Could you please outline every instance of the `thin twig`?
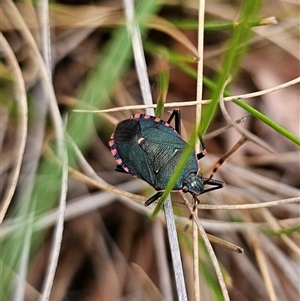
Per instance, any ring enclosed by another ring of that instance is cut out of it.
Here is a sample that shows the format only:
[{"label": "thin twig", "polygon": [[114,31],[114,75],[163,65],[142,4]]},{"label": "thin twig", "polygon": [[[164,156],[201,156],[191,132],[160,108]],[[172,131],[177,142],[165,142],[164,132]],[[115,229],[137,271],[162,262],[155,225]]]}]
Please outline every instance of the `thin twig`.
[{"label": "thin twig", "polygon": [[30,215],[25,217],[28,221],[28,222],[25,226],[23,223],[22,227],[26,227],[25,236],[23,242],[24,242],[22,246],[22,252],[20,258],[20,263],[19,263],[15,286],[15,290],[13,292],[13,296],[12,300],[17,301],[24,300],[26,285],[26,277],[28,269],[29,260],[30,256],[31,238],[34,226],[33,219],[34,221],[33,214],[28,214]]},{"label": "thin twig", "polygon": [[156,254],[160,254],[159,255],[157,259],[158,263],[158,271],[160,283],[161,290],[164,297],[165,301],[173,301],[174,299],[173,293],[172,290],[172,283],[169,271],[168,261],[167,256],[167,252],[164,240],[164,227],[162,223],[158,220],[153,221],[153,232],[154,246],[153,246],[156,252]]},{"label": "thin twig", "polygon": [[[226,97],[222,98],[225,102],[229,101],[233,101],[239,99],[247,99],[257,97],[277,91],[300,83],[300,76],[292,80],[268,89],[262,90],[255,92]],[[115,108],[100,110],[90,110],[78,109],[72,111],[82,113],[101,113],[116,112],[128,110],[135,110],[151,108],[156,108],[158,104],[152,104],[150,105],[134,105],[126,106]],[[198,104],[207,104],[211,102],[211,98],[210,100],[206,100],[190,101],[170,103],[165,103],[164,107],[179,107],[194,106]]]},{"label": "thin twig", "polygon": [[[144,55],[140,32],[138,25],[135,20],[135,14],[134,1],[130,0],[124,0],[124,4],[127,30],[131,37],[132,44],[134,55],[134,59],[139,81],[141,92],[143,97],[143,101],[145,105],[152,105],[153,103],[151,92],[150,85],[147,72],[147,68],[145,60]],[[151,110],[146,110],[148,115],[154,115],[154,109],[149,109]]]},{"label": "thin twig", "polygon": [[250,240],[251,238],[251,243],[258,262],[259,267],[261,272],[269,295],[270,301],[277,301],[276,294],[274,290],[274,289],[267,266],[267,260],[260,246],[260,243],[258,238],[258,234],[256,233],[252,230],[249,234]]},{"label": "thin twig", "polygon": [[48,263],[47,269],[45,274],[46,276],[45,278],[41,296],[39,301],[47,301],[49,300],[57,265],[60,252],[64,226],[64,220],[66,205],[66,199],[65,197],[67,193],[68,185],[68,161],[67,148],[65,143],[65,148],[64,156],[62,159],[62,165],[63,163],[62,170],[63,180],[61,189],[61,193],[59,201],[59,205],[56,219],[55,224],[55,228],[53,237],[52,248],[50,252],[49,265]]},{"label": "thin twig", "polygon": [[[204,26],[205,4],[205,0],[199,0],[198,19],[198,54],[199,58],[197,68],[197,83],[196,100],[198,101],[202,100],[203,84],[203,60],[204,54],[203,56],[204,50]],[[193,235],[193,266],[194,286],[195,300],[200,301],[201,297],[200,292],[199,267],[199,256],[198,233],[198,229],[194,220],[193,225],[192,231]],[[201,119],[202,105],[197,103],[196,108],[196,126],[200,126]],[[195,146],[196,151],[200,153],[200,141],[197,139]],[[198,210],[196,207],[194,215],[198,216]]]},{"label": "thin twig", "polygon": [[[203,240],[208,252],[211,259],[218,279],[223,296],[224,300],[226,301],[230,301],[229,295],[226,286],[218,261],[210,243],[205,230],[202,225],[199,219],[196,215],[192,215],[194,220],[197,225],[200,235]],[[193,211],[193,206],[187,201],[186,200],[186,204],[191,212]],[[184,199],[187,200],[186,198]]]},{"label": "thin twig", "polygon": [[211,210],[241,210],[254,209],[271,207],[295,203],[300,203],[300,197],[292,197],[294,198],[283,199],[274,201],[270,201],[261,203],[253,204],[248,204],[228,205],[218,205],[200,204],[196,206],[200,209]]},{"label": "thin twig", "polygon": [[[60,138],[59,144],[59,154],[63,156],[61,157],[62,165],[62,173],[61,194],[60,194],[58,215],[57,215],[50,253],[49,260],[46,271],[40,301],[49,301],[50,296],[57,267],[58,260],[60,252],[64,226],[64,217],[66,205],[66,197],[68,186],[68,157],[65,136],[62,132],[64,128],[59,128],[58,138]],[[51,40],[50,35],[49,12],[49,4],[47,0],[41,0],[39,7],[39,12],[41,31],[42,55],[49,80],[50,82],[52,78],[51,57]],[[60,115],[56,117],[59,120]],[[57,110],[54,114],[57,115]],[[61,121],[60,124],[62,126]]]}]

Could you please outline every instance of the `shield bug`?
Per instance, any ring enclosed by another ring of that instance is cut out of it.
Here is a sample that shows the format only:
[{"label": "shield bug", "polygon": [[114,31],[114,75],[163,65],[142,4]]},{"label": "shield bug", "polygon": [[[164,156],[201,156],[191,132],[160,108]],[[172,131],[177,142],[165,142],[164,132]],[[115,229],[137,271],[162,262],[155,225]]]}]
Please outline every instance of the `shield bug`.
[{"label": "shield bug", "polygon": [[[145,202],[145,206],[149,205],[159,198],[163,193],[176,166],[180,160],[187,143],[180,135],[181,111],[178,109],[174,109],[167,122],[164,121],[157,117],[138,113],[125,120],[121,121],[117,126],[109,141],[111,152],[117,163],[116,171],[127,173],[137,177],[147,182],[157,190],[157,193],[150,198]],[[203,140],[201,139],[202,152],[198,154],[194,153],[190,155],[173,188],[173,191],[180,191],[191,193],[196,200],[198,195],[214,190],[222,188],[224,184],[223,182],[212,178],[212,174],[209,178],[204,178],[199,171],[198,161],[205,156],[206,152]],[[171,121],[175,116],[175,129],[170,126]],[[205,185],[213,186],[206,189]]]}]

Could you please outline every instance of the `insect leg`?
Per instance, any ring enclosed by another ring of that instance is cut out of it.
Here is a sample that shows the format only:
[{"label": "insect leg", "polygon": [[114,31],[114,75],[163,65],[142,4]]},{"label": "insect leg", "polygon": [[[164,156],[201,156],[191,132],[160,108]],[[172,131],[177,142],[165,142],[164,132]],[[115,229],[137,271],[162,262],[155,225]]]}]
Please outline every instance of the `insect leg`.
[{"label": "insect leg", "polygon": [[197,154],[197,159],[199,160],[203,158],[207,153],[207,151],[203,140],[202,137],[199,137],[200,143],[201,143],[201,147],[202,151],[201,152]]},{"label": "insect leg", "polygon": [[147,200],[144,204],[145,206],[149,206],[151,204],[159,198],[160,198],[163,193],[163,191],[160,191],[158,192]]},{"label": "insect leg", "polygon": [[219,180],[217,180],[210,178],[203,178],[203,184],[206,185],[211,185],[215,187],[212,187],[205,189],[201,192],[201,194],[206,193],[210,191],[220,189],[224,187],[224,182]]},{"label": "insect leg", "polygon": [[175,129],[179,135],[180,133],[181,135],[181,111],[178,107],[177,109],[174,109],[171,114],[168,120],[167,121],[167,122],[169,125],[175,116]]},{"label": "insect leg", "polygon": [[208,179],[208,180],[212,179],[214,175],[216,172],[225,161],[226,160],[235,152],[247,141],[247,137],[243,136],[242,137],[228,152],[227,152],[219,159],[215,165],[213,170],[211,174]]}]

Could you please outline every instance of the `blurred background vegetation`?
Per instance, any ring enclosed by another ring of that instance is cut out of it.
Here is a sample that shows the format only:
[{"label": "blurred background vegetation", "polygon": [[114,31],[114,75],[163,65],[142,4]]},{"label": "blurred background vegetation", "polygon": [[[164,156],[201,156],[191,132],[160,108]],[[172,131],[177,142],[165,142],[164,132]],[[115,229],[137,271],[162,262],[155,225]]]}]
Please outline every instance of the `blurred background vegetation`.
[{"label": "blurred background vegetation", "polygon": [[[106,300],[177,300],[169,247],[162,212],[154,220],[150,218],[154,208],[145,208],[143,203],[154,191],[146,183],[115,171],[115,163],[108,146],[109,138],[118,122],[136,112],[146,112],[138,107],[143,101],[133,58],[131,40],[126,31],[123,1],[50,1],[48,12],[42,1],[19,1],[1,0],[1,21],[0,101],[1,109],[1,254],[1,300],[40,300],[44,281],[49,274],[49,256],[53,249],[54,225],[58,215],[58,205],[67,187],[67,204],[64,219],[64,232],[50,300]],[[201,196],[201,204],[222,205],[256,204],[272,201],[283,201],[280,205],[267,208],[231,210],[199,210],[199,217],[207,232],[244,248],[245,252],[242,256],[214,243],[214,249],[222,269],[231,300],[299,300],[300,280],[299,141],[299,80],[281,89],[244,100],[254,111],[241,126],[257,137],[257,142],[248,142],[223,165],[215,177],[227,183],[224,189]],[[229,1],[206,0],[203,65],[204,69],[203,99],[218,99],[217,90],[228,76],[233,76],[224,96],[261,91],[286,83],[300,76],[299,51],[299,2],[295,0]],[[137,1],[137,20],[140,25],[153,99],[166,101],[163,119],[167,119],[176,103],[196,101],[198,1],[142,1]],[[242,135],[232,128],[216,136],[208,134],[228,124],[217,105],[210,111],[209,104],[203,107],[207,127],[205,143],[209,154],[201,162],[201,172],[208,177],[217,159],[235,144]],[[191,231],[182,232],[190,214],[178,194],[174,193],[172,197],[189,301],[194,300],[193,261]],[[223,300],[209,256],[199,239],[201,300]],[[195,125],[196,107],[194,103],[182,107],[182,135],[187,141]],[[249,113],[235,103],[227,102],[226,107],[232,119],[236,120]],[[279,23],[266,25],[260,23],[273,15]],[[238,44],[234,45],[237,29],[245,28]],[[64,168],[67,162],[69,178],[66,183]],[[74,109],[104,111],[83,113]],[[268,145],[272,152],[262,148],[262,141]],[[269,118],[265,123],[259,112]],[[68,152],[68,163],[64,149],[66,143]],[[232,63],[225,74],[229,59]]]}]

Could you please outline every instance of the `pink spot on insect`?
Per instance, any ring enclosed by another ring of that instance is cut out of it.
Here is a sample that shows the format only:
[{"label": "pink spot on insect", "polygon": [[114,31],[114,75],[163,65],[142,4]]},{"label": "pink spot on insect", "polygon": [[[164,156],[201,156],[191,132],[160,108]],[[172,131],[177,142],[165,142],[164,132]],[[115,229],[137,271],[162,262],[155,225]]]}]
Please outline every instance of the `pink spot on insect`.
[{"label": "pink spot on insect", "polygon": [[111,149],[111,152],[114,157],[117,153],[117,150],[115,149]]},{"label": "pink spot on insect", "polygon": [[160,122],[161,119],[157,117],[153,120],[156,122]]},{"label": "pink spot on insect", "polygon": [[140,118],[141,114],[139,113],[135,113],[132,117],[132,118],[136,119]]},{"label": "pink spot on insect", "polygon": [[122,159],[118,158],[120,159],[116,159],[116,162],[119,164],[117,165],[121,165],[122,161]]}]

